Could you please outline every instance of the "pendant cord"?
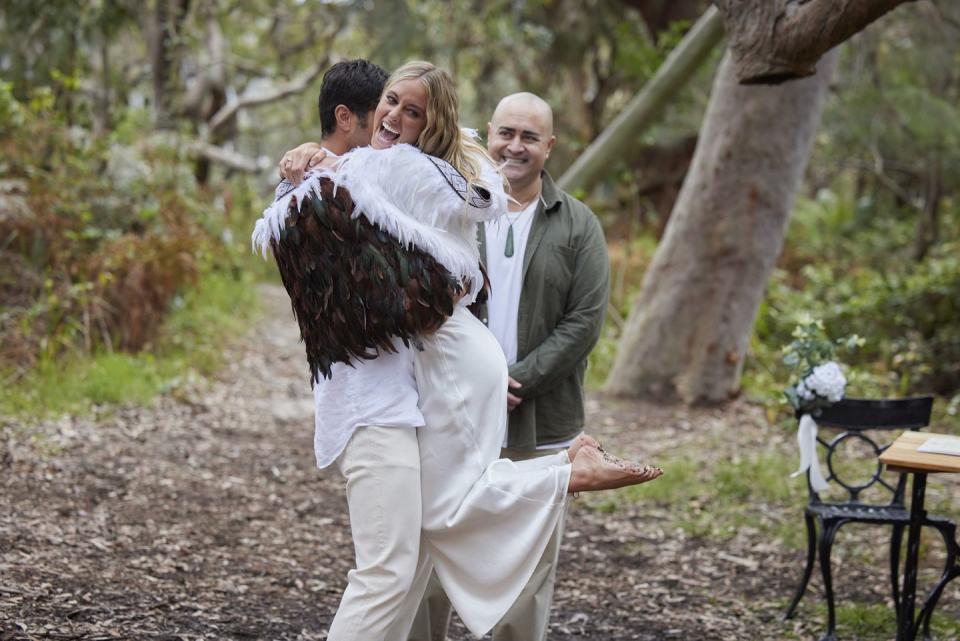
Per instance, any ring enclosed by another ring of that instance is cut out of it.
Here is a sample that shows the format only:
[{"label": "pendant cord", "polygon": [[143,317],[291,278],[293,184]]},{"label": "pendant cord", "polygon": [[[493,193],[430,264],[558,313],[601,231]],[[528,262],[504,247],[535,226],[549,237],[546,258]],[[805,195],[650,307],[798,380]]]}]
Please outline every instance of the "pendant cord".
[{"label": "pendant cord", "polygon": [[514,254],[514,240],[513,225],[523,214],[527,209],[539,196],[539,194],[525,203],[521,203],[521,208],[516,213],[515,217],[511,220],[510,216],[510,212],[504,212],[503,216],[506,217],[508,224],[507,236],[504,248],[504,257],[511,258]]}]

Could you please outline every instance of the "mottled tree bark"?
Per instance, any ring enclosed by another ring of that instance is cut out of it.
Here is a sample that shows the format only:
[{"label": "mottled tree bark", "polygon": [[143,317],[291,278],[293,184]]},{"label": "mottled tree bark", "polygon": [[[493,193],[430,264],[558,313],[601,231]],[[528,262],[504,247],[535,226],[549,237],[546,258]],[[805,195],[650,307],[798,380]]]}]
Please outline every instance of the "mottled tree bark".
[{"label": "mottled tree bark", "polygon": [[719,69],[691,167],[673,211],[669,225],[643,281],[642,290],[626,325],[616,361],[605,389],[620,395],[678,398],[689,403],[726,401],[738,392],[740,374],[755,316],[767,281],[781,249],[796,194],[807,163],[836,57],[826,56],[814,77],[776,87],[749,87],[738,84],[735,62],[728,52]]},{"label": "mottled tree bark", "polygon": [[777,84],[793,79],[812,75],[821,56],[897,6],[909,0],[714,0],[722,15],[738,78],[742,84]]}]

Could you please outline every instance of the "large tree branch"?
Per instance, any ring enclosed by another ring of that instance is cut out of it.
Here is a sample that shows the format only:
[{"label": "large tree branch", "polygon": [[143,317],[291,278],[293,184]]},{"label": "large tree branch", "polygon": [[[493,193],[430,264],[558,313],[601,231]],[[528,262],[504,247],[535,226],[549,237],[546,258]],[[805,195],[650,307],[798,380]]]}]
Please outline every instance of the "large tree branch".
[{"label": "large tree branch", "polygon": [[312,67],[304,73],[288,82],[279,85],[267,91],[262,91],[252,95],[241,96],[227,103],[213,115],[208,124],[211,134],[220,128],[241,109],[261,105],[278,101],[292,95],[300,94],[307,89],[311,82],[319,76],[327,68],[329,60],[325,55]]},{"label": "large tree branch", "polygon": [[182,103],[181,111],[196,121],[203,122],[224,105],[226,90],[226,53],[227,45],[219,22],[211,7],[204,8],[207,35],[205,48],[198,53],[200,68],[197,77],[188,89]]},{"label": "large tree branch", "polygon": [[817,62],[821,56],[897,6],[910,0],[713,0],[722,14],[738,80],[742,84],[776,84],[814,74]]},{"label": "large tree branch", "polygon": [[203,141],[193,141],[187,144],[187,149],[190,154],[215,162],[235,170],[247,173],[257,173],[266,167],[263,163],[234,151],[213,145]]}]

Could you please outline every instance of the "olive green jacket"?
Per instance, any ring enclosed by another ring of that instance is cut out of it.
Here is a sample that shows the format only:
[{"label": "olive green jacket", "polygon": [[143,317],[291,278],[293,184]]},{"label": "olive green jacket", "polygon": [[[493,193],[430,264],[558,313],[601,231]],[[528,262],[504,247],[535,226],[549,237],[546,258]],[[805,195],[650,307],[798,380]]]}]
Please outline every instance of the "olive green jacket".
[{"label": "olive green jacket", "polygon": [[[545,171],[540,201],[535,213],[524,254],[523,279],[518,315],[518,361],[509,368],[509,375],[523,385],[513,392],[524,400],[509,415],[508,448],[521,450],[569,439],[584,428],[584,379],[588,355],[598,340],[606,314],[609,284],[609,262],[606,243],[599,221],[588,207],[558,188]],[[486,262],[486,249],[482,229],[479,235],[481,256]],[[478,316],[487,323],[487,309],[481,306]]]}]

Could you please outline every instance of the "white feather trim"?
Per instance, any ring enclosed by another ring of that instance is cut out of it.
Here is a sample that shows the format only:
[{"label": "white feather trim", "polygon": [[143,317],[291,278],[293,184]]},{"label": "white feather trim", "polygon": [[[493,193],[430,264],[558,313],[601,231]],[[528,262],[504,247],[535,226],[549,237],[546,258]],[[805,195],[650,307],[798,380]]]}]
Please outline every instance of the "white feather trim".
[{"label": "white feather trim", "polygon": [[354,216],[362,215],[408,247],[415,247],[430,254],[461,282],[471,282],[470,291],[463,303],[472,303],[483,284],[476,238],[478,221],[494,220],[507,210],[507,198],[501,178],[495,167],[484,159],[480,159],[482,171],[478,185],[485,193],[468,186],[464,178],[446,162],[427,155],[411,145],[397,145],[385,150],[376,150],[368,147],[356,149],[341,157],[334,169],[318,174],[308,174],[301,185],[284,193],[278,187],[278,197],[265,211],[256,225],[252,238],[253,248],[265,255],[272,239],[279,239],[292,198],[299,209],[304,199],[311,193],[319,195],[319,178],[325,176],[332,179],[336,187],[347,187],[355,205]]},{"label": "white feather trim", "polygon": [[476,238],[477,230],[476,221],[495,218],[506,210],[506,194],[493,165],[481,180],[490,197],[483,199],[476,196],[459,173],[443,161],[429,156],[409,145],[396,145],[386,150],[359,148],[344,156],[332,177],[336,183],[348,189],[359,213],[389,233],[406,246],[413,246],[430,254],[461,281],[469,280],[471,287],[465,303],[473,302],[483,283]]}]

